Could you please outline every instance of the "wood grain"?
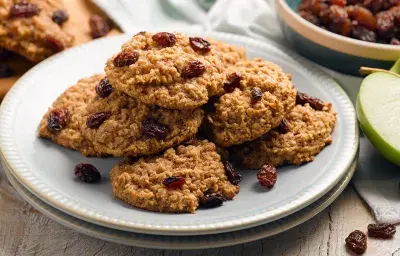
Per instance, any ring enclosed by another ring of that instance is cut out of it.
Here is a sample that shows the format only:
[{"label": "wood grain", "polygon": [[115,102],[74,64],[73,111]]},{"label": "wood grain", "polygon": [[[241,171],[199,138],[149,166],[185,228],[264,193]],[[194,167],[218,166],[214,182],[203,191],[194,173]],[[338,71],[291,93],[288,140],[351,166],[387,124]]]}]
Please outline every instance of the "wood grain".
[{"label": "wood grain", "polygon": [[[215,255],[219,256],[278,255],[299,255],[303,256],[320,255],[355,255],[345,249],[344,238],[352,231],[356,229],[366,231],[367,225],[374,222],[373,218],[368,208],[356,193],[352,185],[348,186],[335,202],[325,210],[307,222],[279,235],[253,242],[234,246],[212,249],[184,251],[171,250],[148,249],[126,246],[107,242],[80,234],[57,223],[44,216],[21,199],[5,178],[4,173],[0,170],[0,256],[17,255],[41,255],[45,256],[64,255],[110,255],[115,256],[130,255],[137,256],[141,255],[186,256]],[[367,252],[363,255],[400,255],[400,235],[396,234],[393,240],[382,240],[369,238]]]},{"label": "wood grain", "polygon": [[[86,236],[64,227],[44,216],[21,199],[9,184],[0,169],[0,256],[19,255],[39,255],[43,256],[66,255],[109,255],[116,256],[129,255],[198,256],[202,255],[206,256],[267,255],[354,255],[346,250],[344,239],[350,232],[356,229],[366,231],[367,225],[375,221],[368,208],[356,193],[352,185],[349,185],[339,198],[328,208],[307,222],[284,233],[268,238],[245,244],[215,249],[186,251],[146,249],[115,244]],[[89,33],[88,20],[92,14],[102,14],[86,0],[64,0],[71,19],[64,25],[76,36],[75,45],[81,44],[91,40]],[[388,241],[368,238],[368,251],[363,255],[389,255],[400,256],[400,234],[396,234],[394,239]],[[0,100],[18,78],[34,65],[20,57],[16,56],[8,62],[16,72],[16,76],[8,79],[0,79]],[[115,28],[110,35],[120,33]]]},{"label": "wood grain", "polygon": [[[68,12],[70,16],[69,20],[64,24],[66,30],[75,36],[74,45],[78,45],[92,40],[90,34],[90,30],[88,22],[90,17],[94,14],[104,16],[104,14],[93,4],[88,0],[64,0],[65,5]],[[35,64],[19,56],[14,56],[5,62],[10,65],[15,74],[12,78],[0,79],[0,100],[1,100],[18,79],[31,68],[35,65]],[[118,29],[114,28],[109,35],[111,36],[120,33]]]}]

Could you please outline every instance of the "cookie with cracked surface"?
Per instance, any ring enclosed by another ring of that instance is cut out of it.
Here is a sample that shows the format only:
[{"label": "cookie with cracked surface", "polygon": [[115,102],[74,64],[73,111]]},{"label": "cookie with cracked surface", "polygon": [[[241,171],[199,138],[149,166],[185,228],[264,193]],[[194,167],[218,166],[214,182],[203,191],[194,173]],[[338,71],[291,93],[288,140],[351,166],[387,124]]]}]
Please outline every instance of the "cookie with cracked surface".
[{"label": "cookie with cracked surface", "polygon": [[244,47],[237,46],[228,44],[223,42],[211,39],[208,39],[215,50],[220,56],[225,68],[228,68],[234,65],[238,62],[247,60],[247,58],[246,53]]},{"label": "cookie with cracked surface", "polygon": [[[61,0],[2,0],[3,4],[0,4],[0,47],[17,53],[34,62],[38,62],[54,54],[63,50],[68,47],[72,46],[73,40],[73,36],[64,30],[61,24],[67,19],[63,4]],[[59,13],[64,12],[62,16]]]},{"label": "cookie with cracked surface", "polygon": [[83,113],[86,111],[86,105],[96,97],[95,86],[105,75],[93,75],[95,76],[79,80],[77,84],[70,87],[54,102],[52,106],[44,116],[41,121],[39,129],[39,137],[47,138],[62,146],[76,150],[87,156],[101,156],[101,154],[94,149],[93,144],[84,137],[81,131],[81,128],[85,122],[82,118]]},{"label": "cookie with cracked surface", "polygon": [[[113,168],[110,174],[113,192],[116,197],[126,202],[135,207],[151,211],[180,213],[185,212],[194,213],[199,206],[199,200],[209,193],[217,193],[230,200],[239,192],[239,186],[233,185],[229,182],[225,172],[224,166],[214,144],[206,140],[193,142],[191,145],[180,145],[176,149],[172,148],[165,151],[163,155],[146,157],[141,159],[134,163],[124,162],[117,165]],[[166,182],[167,179],[178,181],[174,186]]]},{"label": "cookie with cracked surface", "polygon": [[213,133],[213,139],[218,145],[226,147],[243,143],[247,141],[251,141],[261,136],[279,124],[287,113],[294,107],[296,98],[296,90],[293,85],[289,76],[278,66],[270,62],[254,59],[255,60],[239,62],[231,68],[227,76],[227,80],[225,87],[227,93],[221,96],[214,105],[214,109],[208,116],[209,123],[211,124]]},{"label": "cookie with cracked surface", "polygon": [[143,32],[132,37],[132,39],[123,45],[121,52],[117,54],[108,60],[105,70],[111,82],[117,89],[126,93],[132,97],[139,99],[146,104],[155,105],[170,109],[192,109],[197,108],[206,103],[211,95],[219,95],[223,93],[224,67],[220,57],[209,43],[203,39],[195,38],[190,38],[180,33],[171,33],[163,32],[155,34]]},{"label": "cookie with cracked surface", "polygon": [[176,110],[166,109],[156,106],[147,105],[135,99],[120,91],[114,90],[111,94],[105,97],[97,97],[87,105],[86,112],[82,117],[85,121],[82,129],[85,136],[88,140],[92,142],[97,151],[116,156],[135,156],[157,154],[167,149],[178,145],[196,135],[204,115],[202,109],[186,110]]},{"label": "cookie with cracked surface", "polygon": [[238,159],[241,164],[246,168],[259,168],[265,164],[277,166],[285,164],[291,164],[300,165],[304,163],[313,161],[315,157],[324,147],[332,142],[331,134],[334,129],[336,121],[336,114],[330,103],[325,103],[322,111],[314,110],[308,103],[304,105],[296,105],[294,109],[285,117],[285,124],[276,129],[272,130],[260,139],[235,147],[232,151],[233,158]]}]

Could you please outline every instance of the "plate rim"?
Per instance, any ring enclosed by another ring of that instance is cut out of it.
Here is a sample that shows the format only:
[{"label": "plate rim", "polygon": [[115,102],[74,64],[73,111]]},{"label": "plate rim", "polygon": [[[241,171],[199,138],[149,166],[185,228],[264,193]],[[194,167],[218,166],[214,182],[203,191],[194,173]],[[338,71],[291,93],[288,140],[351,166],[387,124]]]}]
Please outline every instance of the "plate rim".
[{"label": "plate rim", "polygon": [[[259,226],[232,232],[207,235],[209,239],[200,242],[197,236],[189,236],[182,238],[179,236],[164,236],[156,241],[150,241],[152,237],[160,237],[153,235],[149,235],[113,229],[91,223],[69,215],[53,207],[31,193],[20,183],[8,168],[4,164],[4,159],[0,160],[2,164],[6,176],[14,188],[23,199],[44,215],[61,225],[82,234],[99,239],[123,245],[157,249],[182,250],[207,249],[237,245],[251,242],[279,234],[289,230],[311,219],[324,210],[335,201],[349,184],[358,166],[358,152],[345,175],[330,191],[315,202],[307,207],[281,219],[265,224]],[[189,243],[185,243],[188,237],[192,241]],[[276,224],[276,227],[271,227]]]},{"label": "plate rim", "polygon": [[[11,107],[16,100],[18,93],[23,93],[24,85],[23,80],[34,74],[36,70],[56,59],[62,58],[65,54],[87,48],[94,44],[100,44],[104,41],[118,37],[127,39],[130,35],[124,34],[118,36],[100,39],[70,49],[46,60],[36,66],[19,79],[15,85],[6,96],[0,108],[0,117],[3,121],[0,125],[0,153],[16,177],[28,190],[54,207],[78,218],[100,225],[113,228],[150,234],[187,235],[206,234],[233,231],[263,224],[288,215],[312,203],[332,188],[344,175],[346,171],[341,171],[339,175],[332,177],[327,184],[321,185],[313,184],[313,189],[319,188],[318,192],[311,192],[310,188],[302,196],[302,201],[298,198],[280,209],[280,214],[276,213],[274,217],[268,216],[268,212],[254,216],[224,222],[192,225],[183,226],[178,224],[161,226],[152,224],[142,224],[116,219],[111,216],[104,216],[98,213],[91,212],[86,209],[81,209],[79,204],[74,203],[66,205],[59,199],[63,197],[42,184],[38,185],[39,181],[25,165],[18,155],[17,147],[13,147],[12,133],[7,130],[8,126],[12,127],[13,116]],[[273,47],[293,61],[306,66],[299,66],[304,72],[313,74],[315,79],[321,79],[325,84],[326,88],[336,95],[337,100],[343,104],[344,112],[341,116],[348,118],[349,122],[354,124],[354,132],[350,130],[352,145],[348,144],[345,149],[348,154],[344,156],[346,161],[341,164],[335,162],[336,165],[341,165],[340,170],[347,170],[356,153],[359,142],[357,121],[354,107],[347,95],[336,81],[314,64],[293,52],[273,42],[266,43],[250,38],[233,34],[218,32],[194,32],[178,30],[188,34],[201,34],[202,36],[215,37],[221,40],[235,41],[259,49]],[[304,196],[308,193],[313,196]]]}]

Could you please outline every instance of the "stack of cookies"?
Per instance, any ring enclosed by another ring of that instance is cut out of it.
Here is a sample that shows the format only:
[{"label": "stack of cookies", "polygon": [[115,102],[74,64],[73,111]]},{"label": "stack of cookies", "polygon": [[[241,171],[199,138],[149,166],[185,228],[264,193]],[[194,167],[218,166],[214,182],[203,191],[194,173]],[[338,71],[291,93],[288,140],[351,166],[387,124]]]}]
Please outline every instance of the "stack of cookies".
[{"label": "stack of cookies", "polygon": [[78,151],[87,156],[104,156],[128,157],[125,161],[115,166],[110,173],[114,196],[134,206],[152,211],[171,212],[194,212],[199,206],[208,207],[220,206],[225,200],[231,200],[239,191],[238,183],[243,179],[234,169],[228,158],[245,167],[273,171],[275,166],[286,164],[300,164],[311,161],[331,140],[331,136],[336,120],[336,115],[330,104],[297,92],[291,81],[291,77],[275,64],[258,59],[248,60],[242,48],[199,37],[188,37],[182,34],[164,32],[156,33],[140,32],[123,45],[121,51],[107,61],[105,69],[106,75],[96,75],[81,80],[62,94],[44,116],[40,124],[39,135],[52,140],[58,144]]}]

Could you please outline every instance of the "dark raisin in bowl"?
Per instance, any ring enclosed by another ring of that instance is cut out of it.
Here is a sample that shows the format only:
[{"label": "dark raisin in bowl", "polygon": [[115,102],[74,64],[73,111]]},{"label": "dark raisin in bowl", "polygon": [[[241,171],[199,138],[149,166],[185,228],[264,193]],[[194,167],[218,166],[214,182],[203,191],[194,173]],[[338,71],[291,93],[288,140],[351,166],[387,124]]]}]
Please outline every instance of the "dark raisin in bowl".
[{"label": "dark raisin in bowl", "polygon": [[298,11],[301,17],[317,26],[322,27],[327,30],[340,35],[368,42],[397,45],[398,40],[400,36],[400,4],[395,1],[383,1],[379,0],[359,1],[335,0],[328,1],[316,0],[302,0],[298,8]]},{"label": "dark raisin in bowl", "polygon": [[400,28],[400,1],[361,0],[277,0],[276,3],[282,29],[284,35],[296,51],[305,57],[323,66],[336,71],[357,76],[361,76],[359,72],[360,66],[366,66],[389,69],[400,55]]}]

